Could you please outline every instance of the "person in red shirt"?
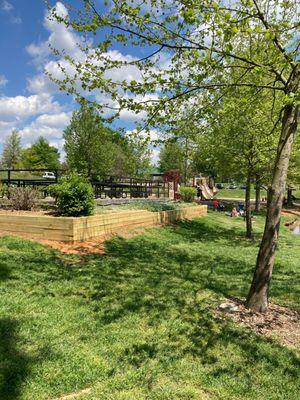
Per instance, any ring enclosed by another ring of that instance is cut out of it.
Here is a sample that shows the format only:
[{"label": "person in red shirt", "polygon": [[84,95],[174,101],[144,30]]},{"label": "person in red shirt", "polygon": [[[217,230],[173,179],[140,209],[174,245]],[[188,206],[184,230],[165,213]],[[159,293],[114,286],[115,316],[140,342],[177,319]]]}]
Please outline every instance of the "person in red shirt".
[{"label": "person in red shirt", "polygon": [[217,199],[214,199],[213,202],[213,207],[216,212],[218,210],[219,202]]}]

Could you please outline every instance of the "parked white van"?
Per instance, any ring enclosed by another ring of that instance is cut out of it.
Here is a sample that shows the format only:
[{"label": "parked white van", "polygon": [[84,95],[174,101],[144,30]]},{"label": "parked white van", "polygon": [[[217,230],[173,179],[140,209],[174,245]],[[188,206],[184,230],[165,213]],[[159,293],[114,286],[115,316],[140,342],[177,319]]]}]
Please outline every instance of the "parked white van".
[{"label": "parked white van", "polygon": [[56,177],[54,173],[52,172],[45,172],[42,177],[45,179],[56,179]]}]

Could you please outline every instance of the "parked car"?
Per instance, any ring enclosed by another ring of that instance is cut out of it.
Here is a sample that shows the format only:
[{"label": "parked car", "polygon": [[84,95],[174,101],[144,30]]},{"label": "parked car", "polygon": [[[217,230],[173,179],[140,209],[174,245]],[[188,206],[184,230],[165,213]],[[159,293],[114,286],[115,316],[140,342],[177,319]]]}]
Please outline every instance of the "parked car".
[{"label": "parked car", "polygon": [[240,189],[246,190],[247,189],[247,185],[244,184],[240,186]]},{"label": "parked car", "polygon": [[56,175],[52,172],[45,172],[42,177],[44,178],[42,179],[56,179]]},{"label": "parked car", "polygon": [[224,184],[222,183],[216,183],[216,188],[219,189],[224,189]]},{"label": "parked car", "polygon": [[228,187],[228,189],[237,189],[237,186],[234,184],[230,184]]}]

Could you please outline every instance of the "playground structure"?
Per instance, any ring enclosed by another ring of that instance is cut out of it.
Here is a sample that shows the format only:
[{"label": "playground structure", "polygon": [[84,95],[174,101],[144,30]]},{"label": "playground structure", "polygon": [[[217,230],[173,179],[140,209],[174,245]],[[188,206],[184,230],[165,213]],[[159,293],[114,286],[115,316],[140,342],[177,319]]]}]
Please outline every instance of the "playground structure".
[{"label": "playground structure", "polygon": [[[161,199],[166,198],[176,200],[180,198],[179,189],[181,182],[180,172],[174,169],[163,173],[152,174],[148,179],[144,178],[127,177],[107,176],[97,180],[90,180],[93,187],[96,199],[136,199],[140,198]],[[0,169],[0,184],[9,187],[30,187],[39,190],[43,197],[49,196],[49,186],[59,182],[60,178],[67,172],[65,170],[27,169]],[[195,188],[198,184],[202,192],[202,200],[211,200],[217,192],[212,179],[201,176],[195,176],[187,183]]]},{"label": "playground structure", "polygon": [[201,176],[199,177],[196,176],[192,178],[192,185],[195,186],[199,186],[202,193],[202,199],[205,200],[212,200],[215,196],[217,194],[218,190],[214,185],[213,179],[210,177],[203,177]]},{"label": "playground structure", "polygon": [[[156,199],[167,198],[174,198],[174,193],[176,192],[178,177],[171,174],[155,174],[146,179],[130,177],[123,177],[109,176],[96,180],[90,180],[93,187],[96,199],[111,199],[146,198]],[[12,170],[3,168],[0,172],[0,185],[10,187],[30,187],[39,190],[43,197],[49,196],[49,186],[59,182],[60,178],[67,172],[63,170],[51,170],[52,176],[50,179],[50,171],[45,169],[18,169]]]}]

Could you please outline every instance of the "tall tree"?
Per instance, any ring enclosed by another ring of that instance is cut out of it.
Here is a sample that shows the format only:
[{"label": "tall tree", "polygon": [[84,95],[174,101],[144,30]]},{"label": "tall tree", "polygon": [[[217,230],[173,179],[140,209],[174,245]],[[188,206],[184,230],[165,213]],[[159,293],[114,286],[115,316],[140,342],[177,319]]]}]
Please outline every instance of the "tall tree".
[{"label": "tall tree", "polygon": [[63,135],[65,142],[64,148],[66,153],[66,160],[69,167],[80,173],[86,174],[89,178],[93,178],[110,174],[113,164],[114,159],[117,153],[117,148],[112,143],[112,135],[117,136],[111,130],[102,124],[99,117],[91,107],[82,106],[79,110],[74,112],[69,125],[65,130]]},{"label": "tall tree", "polygon": [[138,175],[142,173],[142,168],[145,168],[146,164],[143,165],[147,158],[146,156],[147,150],[138,139],[135,140],[119,133],[104,125],[99,116],[92,107],[82,106],[79,110],[74,112],[69,125],[64,132],[66,159],[68,166],[72,169],[85,174],[90,178],[99,178],[108,175]]},{"label": "tall tree", "polygon": [[[218,106],[211,110],[209,118],[210,129],[207,135],[210,143],[208,147],[215,162],[215,168],[220,172],[226,172],[226,174],[240,181],[246,182],[245,200],[246,222],[246,237],[252,238],[252,223],[250,205],[250,191],[251,185],[254,181],[260,186],[262,182],[269,184],[272,166],[269,160],[274,158],[278,133],[273,127],[273,122],[269,111],[268,96],[258,99],[254,102],[248,101],[248,98],[252,98],[252,89],[245,89],[242,91],[238,88],[232,88],[228,94],[224,95]],[[268,135],[264,134],[265,130],[271,133]]]},{"label": "tall tree", "polygon": [[144,138],[138,135],[132,134],[126,137],[127,141],[127,163],[128,167],[127,168],[130,175],[137,177],[144,177],[148,176],[152,168],[151,165],[151,151],[149,147],[149,142],[148,138]]},{"label": "tall tree", "polygon": [[175,169],[179,170],[181,175],[183,175],[185,166],[184,148],[177,142],[166,142],[163,146],[160,152],[159,157],[159,167],[162,172],[166,172]]},{"label": "tall tree", "polygon": [[23,150],[21,160],[22,158],[22,164],[25,168],[30,169],[45,169],[54,170],[60,168],[60,160],[59,162],[60,155],[58,149],[55,147],[50,145],[48,141],[44,137],[40,136],[28,149]]},{"label": "tall tree", "polygon": [[21,138],[19,133],[17,130],[13,130],[12,132],[7,138],[5,142],[1,159],[1,163],[4,168],[13,169],[17,167],[20,162],[21,158],[22,147],[21,146]]},{"label": "tall tree", "polygon": [[[166,0],[151,0],[143,3],[121,0],[110,2],[106,10],[99,9],[96,1],[84,0],[77,16],[72,10],[72,17],[59,15],[52,9],[52,17],[79,32],[92,35],[94,39],[84,41],[87,45],[85,56],[80,58],[66,57],[65,62],[72,65],[72,75],[68,75],[70,69],[62,64],[62,72],[67,74],[66,78],[60,81],[61,87],[71,93],[76,93],[76,83],[81,81],[83,89],[93,91],[98,89],[110,93],[116,103],[116,117],[120,116],[120,111],[125,108],[138,112],[144,109],[148,112],[148,124],[172,124],[180,109],[188,109],[196,98],[200,98],[203,91],[218,92],[220,96],[230,87],[253,87],[258,98],[263,91],[269,91],[270,96],[280,93],[284,94],[278,119],[281,125],[269,196],[266,223],[257,260],[253,279],[246,303],[253,310],[262,312],[267,310],[269,285],[272,274],[278,238],[281,210],[290,156],[299,118],[300,53],[299,34],[299,13],[298,0],[239,0],[233,3],[220,0],[177,0],[173,2]],[[144,46],[149,53],[141,59],[135,59],[130,62],[126,59],[111,57],[108,51],[116,41],[121,45]],[[121,79],[116,81],[107,73],[121,67],[128,67],[129,63],[137,69],[143,80]],[[112,104],[103,102],[99,107],[103,111]],[[232,72],[239,72],[237,80]],[[248,77],[250,70],[254,73]],[[82,97],[80,89],[77,94]]]}]

